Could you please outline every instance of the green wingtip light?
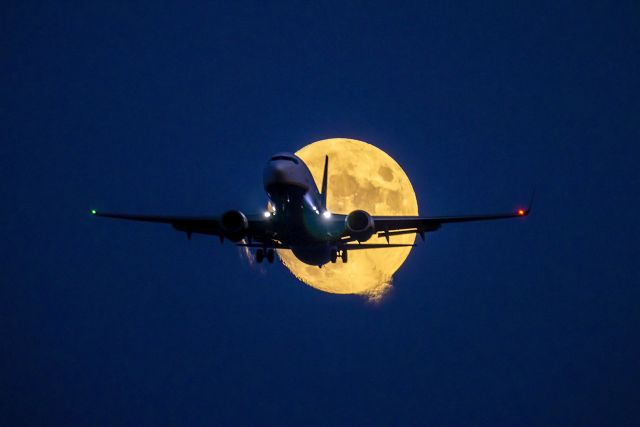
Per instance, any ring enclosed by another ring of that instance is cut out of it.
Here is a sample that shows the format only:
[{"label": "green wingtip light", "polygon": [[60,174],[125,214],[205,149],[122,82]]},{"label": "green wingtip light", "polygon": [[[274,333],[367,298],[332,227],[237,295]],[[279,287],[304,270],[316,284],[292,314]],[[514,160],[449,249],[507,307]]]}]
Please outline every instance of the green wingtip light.
[{"label": "green wingtip light", "polygon": [[98,212],[94,209],[93,209],[90,211],[92,215],[96,215],[97,213]]}]

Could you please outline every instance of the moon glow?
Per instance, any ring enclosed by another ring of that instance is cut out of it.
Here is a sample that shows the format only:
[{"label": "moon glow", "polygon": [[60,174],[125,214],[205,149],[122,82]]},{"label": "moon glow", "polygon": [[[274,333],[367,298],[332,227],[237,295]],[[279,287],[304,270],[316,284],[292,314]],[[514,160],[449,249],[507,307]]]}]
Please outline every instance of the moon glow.
[{"label": "moon glow", "polygon": [[[296,153],[308,166],[319,189],[321,184],[325,155],[329,155],[327,208],[334,213],[347,214],[356,209],[362,209],[373,215],[418,215],[418,210],[416,197],[409,179],[400,166],[385,152],[370,144],[358,140],[342,138],[332,138],[318,141],[305,146]],[[360,294],[375,297],[383,294],[389,286],[393,275],[409,255],[411,247],[349,251],[349,263],[328,263],[320,268],[302,263],[288,250],[277,250],[279,256],[285,266],[302,282],[321,291],[337,294]],[[391,236],[391,242],[412,244],[415,240],[415,234]],[[374,236],[366,243],[386,243],[385,239]]]}]

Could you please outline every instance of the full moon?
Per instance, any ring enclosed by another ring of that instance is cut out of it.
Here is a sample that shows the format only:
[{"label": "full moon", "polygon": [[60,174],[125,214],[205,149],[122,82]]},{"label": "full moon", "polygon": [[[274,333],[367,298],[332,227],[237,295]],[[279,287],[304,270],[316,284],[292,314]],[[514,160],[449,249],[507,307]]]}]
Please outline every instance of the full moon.
[{"label": "full moon", "polygon": [[[329,155],[327,207],[331,212],[345,214],[357,209],[362,209],[373,215],[418,215],[418,209],[416,197],[409,179],[397,162],[384,152],[373,145],[358,140],[342,138],[332,138],[318,141],[305,146],[296,153],[308,166],[319,189],[321,184],[325,155]],[[325,292],[337,294],[359,294],[374,297],[383,295],[390,285],[392,276],[408,257],[412,247],[401,247],[350,251],[348,263],[329,263],[320,268],[302,263],[288,250],[278,250],[278,254],[283,263],[299,280],[312,287]],[[392,236],[390,242],[412,244],[415,240],[415,234]],[[366,243],[386,243],[386,239],[374,236]]]}]

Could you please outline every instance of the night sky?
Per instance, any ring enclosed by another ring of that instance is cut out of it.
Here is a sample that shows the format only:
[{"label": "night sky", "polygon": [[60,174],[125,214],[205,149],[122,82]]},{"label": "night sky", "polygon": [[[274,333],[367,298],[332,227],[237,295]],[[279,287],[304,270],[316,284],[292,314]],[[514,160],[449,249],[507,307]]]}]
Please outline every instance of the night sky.
[{"label": "night sky", "polygon": [[[0,15],[0,251],[0,425],[385,425],[565,426],[640,425],[640,297],[638,203],[640,144],[640,7],[636,1],[598,2],[422,2],[250,3],[239,1],[190,4],[153,2],[91,4],[3,2]],[[315,140],[345,136],[370,142],[394,157],[412,180],[422,215],[504,212],[528,202],[532,189],[537,191],[533,214],[524,220],[445,226],[414,250],[395,277],[392,293],[378,305],[359,297],[325,294],[299,283],[281,264],[252,268],[233,246],[203,235],[188,240],[169,226],[122,222],[90,217],[89,209],[162,214],[216,214],[232,208],[254,213],[265,206],[261,169],[274,151],[294,151]]]}]

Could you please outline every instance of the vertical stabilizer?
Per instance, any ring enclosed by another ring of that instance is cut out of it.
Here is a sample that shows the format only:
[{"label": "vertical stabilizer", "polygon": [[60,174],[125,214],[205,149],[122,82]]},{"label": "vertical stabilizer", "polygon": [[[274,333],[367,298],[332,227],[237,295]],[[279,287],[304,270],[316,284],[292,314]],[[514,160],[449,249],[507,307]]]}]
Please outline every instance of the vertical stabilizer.
[{"label": "vertical stabilizer", "polygon": [[323,176],[320,195],[322,203],[324,209],[326,209],[327,193],[327,184],[328,178],[327,180],[328,172],[328,155],[326,155],[325,158],[325,162],[324,167]]}]

